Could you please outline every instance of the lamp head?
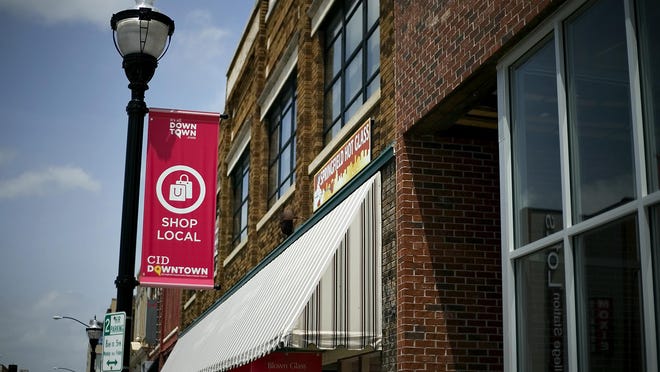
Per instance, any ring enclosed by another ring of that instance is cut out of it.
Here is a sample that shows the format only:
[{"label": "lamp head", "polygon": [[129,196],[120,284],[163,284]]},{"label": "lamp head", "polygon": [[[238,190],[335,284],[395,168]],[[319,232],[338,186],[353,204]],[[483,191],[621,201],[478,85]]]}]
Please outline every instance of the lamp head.
[{"label": "lamp head", "polygon": [[157,11],[153,6],[154,0],[136,0],[136,8],[124,10],[114,14],[111,19],[111,25],[113,32],[113,37],[116,48],[122,57],[125,57],[132,54],[146,54],[158,60],[164,55],[169,46],[174,29],[174,24],[173,20],[164,14]]},{"label": "lamp head", "polygon": [[95,315],[94,319],[89,321],[89,325],[86,329],[87,334],[90,341],[90,343],[96,343],[100,339],[102,332],[102,323],[97,320]]}]

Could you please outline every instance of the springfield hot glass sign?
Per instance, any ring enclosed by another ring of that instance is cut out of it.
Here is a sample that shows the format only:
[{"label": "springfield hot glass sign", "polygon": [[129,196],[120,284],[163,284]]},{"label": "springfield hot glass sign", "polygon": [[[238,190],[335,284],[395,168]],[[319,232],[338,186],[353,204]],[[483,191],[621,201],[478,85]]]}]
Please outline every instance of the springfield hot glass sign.
[{"label": "springfield hot glass sign", "polygon": [[140,284],[148,286],[172,286],[190,288],[208,288],[214,286],[214,243],[216,196],[217,154],[219,114],[212,113],[159,109],[150,109],[149,115],[144,205],[143,240],[140,279]]},{"label": "springfield hot glass sign", "polygon": [[367,119],[348,139],[343,145],[322,167],[314,176],[314,187],[313,210],[315,211],[371,162],[371,127],[372,119]]}]

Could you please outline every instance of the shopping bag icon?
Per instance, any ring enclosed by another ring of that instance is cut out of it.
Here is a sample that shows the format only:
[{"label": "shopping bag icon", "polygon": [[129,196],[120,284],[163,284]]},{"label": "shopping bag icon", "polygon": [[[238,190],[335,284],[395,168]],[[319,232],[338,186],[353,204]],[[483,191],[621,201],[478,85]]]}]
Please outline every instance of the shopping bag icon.
[{"label": "shopping bag icon", "polygon": [[188,199],[192,199],[193,189],[192,183],[189,179],[188,175],[184,174],[179,177],[179,179],[175,183],[170,185],[170,192],[169,201],[184,201]]}]

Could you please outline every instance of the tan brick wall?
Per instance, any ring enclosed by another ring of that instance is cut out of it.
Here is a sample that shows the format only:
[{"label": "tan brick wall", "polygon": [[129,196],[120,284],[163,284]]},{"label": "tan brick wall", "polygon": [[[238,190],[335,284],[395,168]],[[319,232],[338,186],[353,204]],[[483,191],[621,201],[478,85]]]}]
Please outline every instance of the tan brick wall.
[{"label": "tan brick wall", "polygon": [[[219,208],[221,219],[216,283],[223,288],[219,291],[184,291],[184,303],[196,292],[196,299],[183,314],[183,327],[188,326],[224,293],[286,238],[279,229],[279,219],[283,208],[290,208],[296,217],[293,225],[300,226],[312,215],[312,189],[309,165],[323,149],[323,45],[321,31],[311,36],[311,21],[307,13],[312,0],[279,0],[266,20],[267,1],[259,1],[261,28],[241,75],[227,100],[226,111],[232,115],[231,119],[222,121],[219,148]],[[257,224],[267,212],[267,165],[268,143],[266,123],[260,121],[259,100],[269,76],[282,60],[282,54],[294,36],[298,35],[297,92],[297,157],[295,173],[296,181],[294,194],[257,230]],[[393,0],[381,1],[381,100],[368,115],[374,118],[372,159],[394,143],[396,125],[394,105],[394,33]],[[227,157],[241,125],[251,124],[250,157],[250,176],[248,238],[247,244],[225,267],[222,263],[231,252],[232,216],[232,185],[227,173]],[[394,161],[390,161],[383,174],[383,205],[383,234],[384,264],[387,268],[388,304],[388,343],[382,347],[388,350],[390,370],[394,370],[396,349],[395,294],[396,279],[395,190],[395,174]]]}]

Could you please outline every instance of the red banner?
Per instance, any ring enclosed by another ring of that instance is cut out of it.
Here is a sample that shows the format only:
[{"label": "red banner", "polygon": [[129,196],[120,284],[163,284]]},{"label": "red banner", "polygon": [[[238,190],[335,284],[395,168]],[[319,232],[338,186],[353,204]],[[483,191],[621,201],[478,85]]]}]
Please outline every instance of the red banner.
[{"label": "red banner", "polygon": [[193,288],[208,288],[214,286],[214,250],[219,114],[150,108],[149,115],[144,204],[144,212],[140,284],[147,286],[163,286]]}]

